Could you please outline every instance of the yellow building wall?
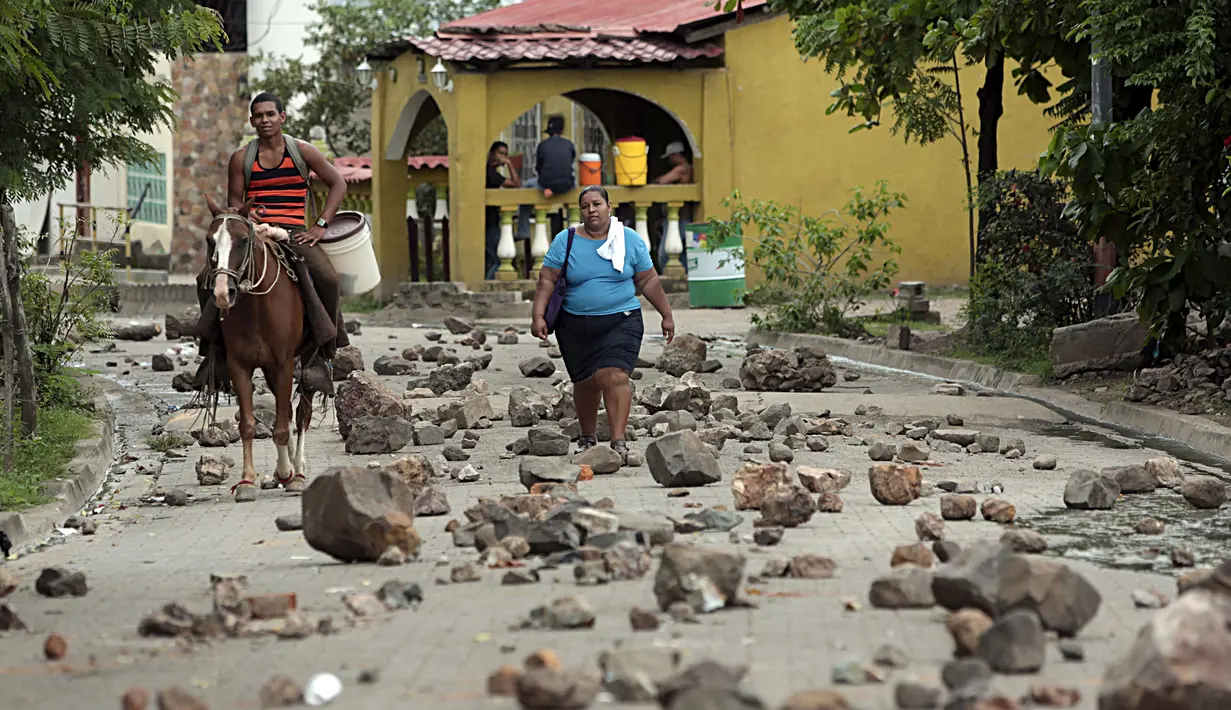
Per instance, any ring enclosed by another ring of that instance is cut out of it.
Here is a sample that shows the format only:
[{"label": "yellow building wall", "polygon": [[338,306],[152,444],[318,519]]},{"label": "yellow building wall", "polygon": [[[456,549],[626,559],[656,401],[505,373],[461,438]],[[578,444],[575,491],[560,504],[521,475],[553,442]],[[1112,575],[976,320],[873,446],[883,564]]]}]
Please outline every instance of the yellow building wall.
[{"label": "yellow building wall", "polygon": [[[826,115],[831,92],[839,86],[818,61],[803,62],[793,46],[790,20],[782,17],[729,32],[726,36],[727,89],[730,93],[733,142],[731,153],[732,183],[743,195],[798,206],[812,216],[845,205],[854,186],[872,187],[878,180],[887,180],[891,190],[906,193],[907,207],[890,216],[892,239],[901,246],[899,280],[921,280],[933,285],[961,284],[968,280],[969,257],[965,187],[959,143],[951,138],[926,147],[909,145],[889,131],[893,118],[887,110],[882,126],[852,134],[847,131],[858,121],[843,114]],[[1040,107],[1017,95],[1010,82],[1006,82],[1004,115],[998,125],[1000,169],[1034,168],[1049,139],[1049,122]],[[977,130],[977,90],[982,83],[983,69],[975,66],[961,73],[967,116]],[[705,186],[706,210],[714,212],[713,190]],[[969,139],[973,164],[976,138]]]}]

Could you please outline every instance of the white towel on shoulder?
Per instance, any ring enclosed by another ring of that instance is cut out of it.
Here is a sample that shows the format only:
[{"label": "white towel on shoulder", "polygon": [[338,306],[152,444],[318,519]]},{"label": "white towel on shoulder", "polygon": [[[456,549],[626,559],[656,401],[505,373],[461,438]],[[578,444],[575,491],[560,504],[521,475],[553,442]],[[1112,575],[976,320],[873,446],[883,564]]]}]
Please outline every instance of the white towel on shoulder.
[{"label": "white towel on shoulder", "polygon": [[624,272],[626,250],[625,239],[625,227],[618,219],[613,216],[610,221],[609,231],[606,241],[598,248],[597,253],[599,257],[611,262],[615,270],[620,273]]}]

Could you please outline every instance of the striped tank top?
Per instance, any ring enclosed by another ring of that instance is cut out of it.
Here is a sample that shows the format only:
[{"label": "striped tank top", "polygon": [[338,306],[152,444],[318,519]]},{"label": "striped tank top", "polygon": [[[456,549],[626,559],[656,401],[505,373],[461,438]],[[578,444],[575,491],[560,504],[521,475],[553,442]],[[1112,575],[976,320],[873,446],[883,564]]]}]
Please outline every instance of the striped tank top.
[{"label": "striped tank top", "polygon": [[304,228],[308,186],[307,180],[302,176],[292,160],[285,147],[281,161],[277,167],[270,169],[265,168],[261,165],[259,151],[254,161],[246,197],[254,200],[254,207],[263,207],[260,217],[262,221],[284,227]]}]

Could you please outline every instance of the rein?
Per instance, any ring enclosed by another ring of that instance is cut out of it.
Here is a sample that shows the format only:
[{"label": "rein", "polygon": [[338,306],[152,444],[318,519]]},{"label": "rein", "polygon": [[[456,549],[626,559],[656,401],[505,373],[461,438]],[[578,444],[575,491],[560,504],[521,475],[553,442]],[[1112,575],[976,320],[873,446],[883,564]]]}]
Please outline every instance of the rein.
[{"label": "rein", "polygon": [[[228,221],[238,221],[246,227],[249,237],[238,270],[233,270],[217,263],[218,256],[216,250],[214,255],[215,265],[211,275],[211,281],[216,280],[218,275],[226,275],[236,280],[239,295],[246,294],[256,296],[268,295],[276,286],[283,270],[287,272],[289,278],[296,279],[282,250],[262,240],[262,249],[265,253],[261,274],[255,280],[254,246],[257,240],[252,222],[246,218],[236,214],[225,213],[217,215],[216,219],[220,220],[224,223]],[[268,287],[260,291],[254,290],[263,283],[268,271],[270,251],[277,263],[273,281]]]}]

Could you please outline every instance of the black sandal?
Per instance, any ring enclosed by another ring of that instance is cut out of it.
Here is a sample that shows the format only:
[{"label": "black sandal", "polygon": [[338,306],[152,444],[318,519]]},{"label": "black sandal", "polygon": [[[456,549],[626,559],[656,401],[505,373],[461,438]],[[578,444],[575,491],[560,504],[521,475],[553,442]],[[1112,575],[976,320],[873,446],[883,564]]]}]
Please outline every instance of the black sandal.
[{"label": "black sandal", "polygon": [[597,445],[597,437],[593,435],[582,435],[578,438],[577,447],[577,453],[583,452]]},{"label": "black sandal", "polygon": [[626,441],[622,440],[615,440],[617,441],[612,441],[610,445],[613,451],[625,457],[628,455],[628,447]]}]

